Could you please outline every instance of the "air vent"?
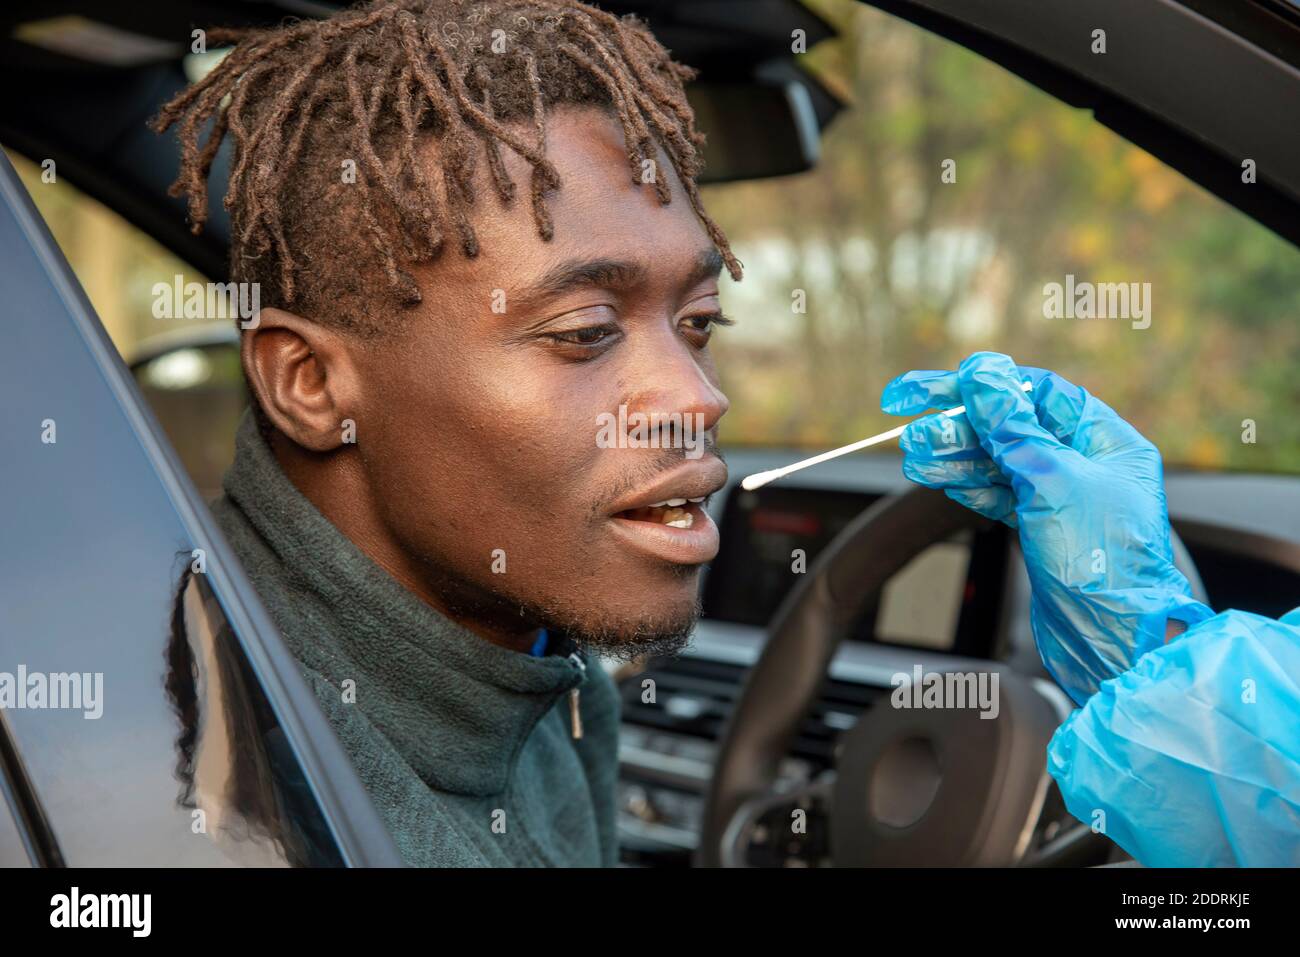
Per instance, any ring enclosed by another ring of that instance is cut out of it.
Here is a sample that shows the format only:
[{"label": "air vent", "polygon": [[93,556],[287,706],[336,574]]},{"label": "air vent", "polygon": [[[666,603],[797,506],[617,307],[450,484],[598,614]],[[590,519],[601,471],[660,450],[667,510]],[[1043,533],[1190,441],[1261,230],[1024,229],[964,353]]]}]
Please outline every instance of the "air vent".
[{"label": "air vent", "polygon": [[833,765],[834,749],[840,735],[852,729],[862,713],[870,707],[878,697],[888,693],[884,690],[865,685],[827,678],[801,725],[791,752],[820,767]]},{"label": "air vent", "polygon": [[[622,685],[623,720],[635,724],[715,741],[735,701],[745,669],[735,665],[696,658],[661,659]],[[645,679],[654,680],[654,703],[642,702]]]},{"label": "air vent", "polygon": [[[746,671],[742,666],[692,657],[658,661],[622,685],[623,721],[636,725],[712,741],[717,740],[733,707]],[[853,727],[859,716],[886,690],[828,678],[799,728],[791,753],[821,768],[833,763],[834,749],[840,735]],[[647,703],[642,700],[645,679],[654,680],[655,702]]]}]

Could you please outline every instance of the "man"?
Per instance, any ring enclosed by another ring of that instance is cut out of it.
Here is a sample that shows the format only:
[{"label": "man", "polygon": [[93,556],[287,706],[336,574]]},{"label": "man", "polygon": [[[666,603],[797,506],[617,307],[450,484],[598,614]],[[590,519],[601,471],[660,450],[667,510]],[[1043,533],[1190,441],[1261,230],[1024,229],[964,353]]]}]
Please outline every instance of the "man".
[{"label": "man", "polygon": [[[256,409],[244,422],[217,516],[410,863],[426,865],[610,865],[615,863],[616,693],[585,650],[623,657],[679,650],[696,620],[698,575],[719,544],[703,503],[727,478],[713,443],[727,405],[706,347],[720,316],[717,282],[722,265],[737,279],[741,268],[695,190],[702,142],[682,90],[687,75],[641,24],[571,2],[399,0],[244,36],[210,75],[163,107],[157,129],[179,123],[183,156],[177,191],[188,191],[195,230],[206,217],[205,179],[223,136],[233,139],[231,280],[260,283],[260,320],[242,333],[242,361]],[[653,421],[641,442],[602,441],[600,424],[620,415]]]},{"label": "man", "polygon": [[[1048,748],[1048,766],[1071,812],[1148,866],[1300,866],[1300,607],[1277,620],[1239,611],[1215,612],[1191,597],[1189,584],[1173,563],[1160,457],[1154,446],[1098,399],[1048,371],[1016,366],[1008,356],[977,352],[954,371],[910,372],[889,383],[881,400],[885,412],[906,415],[964,404],[969,411],[946,428],[933,415],[909,425],[901,439],[905,474],[985,515],[1017,528],[1032,587],[1031,619],[1037,647],[1049,671],[1080,707],[1058,730]],[[1026,379],[1034,386],[1029,396],[1019,388]]]}]

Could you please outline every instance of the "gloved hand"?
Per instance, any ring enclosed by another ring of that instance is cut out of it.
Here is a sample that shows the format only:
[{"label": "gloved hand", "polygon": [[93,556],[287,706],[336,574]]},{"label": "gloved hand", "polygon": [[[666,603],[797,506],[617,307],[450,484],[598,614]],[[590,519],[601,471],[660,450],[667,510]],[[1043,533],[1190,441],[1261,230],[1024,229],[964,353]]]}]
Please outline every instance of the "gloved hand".
[{"label": "gloved hand", "polygon": [[[959,417],[928,416],[909,425],[900,439],[906,476],[919,484],[944,489],[948,496],[987,516],[1017,528],[1032,587],[1031,621],[1038,650],[1049,672],[1077,703],[1084,704],[1103,681],[1128,670],[1141,655],[1163,644],[1169,618],[1192,624],[1211,618],[1214,612],[1191,597],[1188,581],[1173,565],[1160,455],[1155,447],[1100,400],[1049,371],[1016,366],[1007,355],[976,352],[955,371],[913,371],[894,379],[882,393],[883,411],[906,416],[965,404],[969,412]],[[1031,394],[1020,389],[1026,378],[1034,384]]]}]

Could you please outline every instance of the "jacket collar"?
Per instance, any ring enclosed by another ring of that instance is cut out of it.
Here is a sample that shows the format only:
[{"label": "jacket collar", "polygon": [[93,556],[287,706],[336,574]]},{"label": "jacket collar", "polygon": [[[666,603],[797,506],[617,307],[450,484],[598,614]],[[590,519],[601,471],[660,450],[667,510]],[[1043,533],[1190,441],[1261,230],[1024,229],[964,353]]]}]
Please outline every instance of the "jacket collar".
[{"label": "jacket collar", "polygon": [[492,644],[439,614],[366,556],[304,497],[283,472],[249,412],[238,430],[235,462],[224,478],[224,489],[276,556],[271,576],[262,568],[253,579],[296,658],[340,689],[348,678],[355,682],[355,707],[382,732],[427,785],[443,791],[479,795],[503,792],[525,741],[559,697],[582,682],[584,667],[568,656],[577,649],[567,637],[551,633],[551,653],[537,658]]}]

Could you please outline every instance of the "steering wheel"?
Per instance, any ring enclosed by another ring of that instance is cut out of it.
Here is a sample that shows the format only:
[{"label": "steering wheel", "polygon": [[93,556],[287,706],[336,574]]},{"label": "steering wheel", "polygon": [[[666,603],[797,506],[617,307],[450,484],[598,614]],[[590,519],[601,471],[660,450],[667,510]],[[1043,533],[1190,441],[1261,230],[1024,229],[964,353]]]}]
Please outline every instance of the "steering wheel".
[{"label": "steering wheel", "polygon": [[[838,643],[890,578],[926,548],[962,531],[988,528],[992,522],[932,489],[919,487],[876,503],[848,525],[824,551],[778,609],[761,656],[749,672],[723,732],[703,816],[699,860],[705,866],[748,866],[754,858],[779,853],[774,836],[796,833],[790,824],[802,810],[805,829],[796,844],[828,825],[830,860],[835,865],[1057,866],[1089,858],[1105,840],[1080,823],[1031,850],[1036,826],[1051,789],[1044,754],[1051,735],[1074,706],[1052,681],[1021,676],[999,661],[973,662],[971,670],[998,674],[998,715],[985,720],[975,708],[891,708],[885,699],[863,711],[852,729],[840,737],[835,768],[792,788],[778,784],[779,772],[797,730],[823,684]],[[1188,552],[1173,531],[1174,560],[1202,602],[1206,593]]]}]

